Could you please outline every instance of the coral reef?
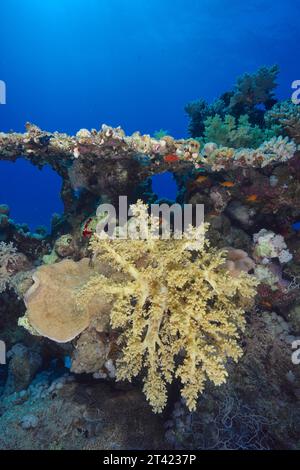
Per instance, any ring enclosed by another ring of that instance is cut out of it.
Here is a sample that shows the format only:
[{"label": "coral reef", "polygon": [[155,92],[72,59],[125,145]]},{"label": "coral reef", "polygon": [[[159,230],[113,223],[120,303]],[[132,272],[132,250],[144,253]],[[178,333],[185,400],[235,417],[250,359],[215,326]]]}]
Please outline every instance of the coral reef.
[{"label": "coral reef", "polygon": [[186,111],[190,117],[189,131],[192,137],[209,144],[204,147],[202,155],[207,158],[207,163],[211,165],[214,171],[232,166],[231,159],[238,165],[266,166],[275,161],[284,161],[293,157],[299,143],[299,107],[290,102],[277,103],[274,97],[274,91],[279,70],[277,65],[269,68],[263,67],[253,74],[246,74],[238,79],[233,91],[224,94],[220,99],[209,105],[203,100],[186,105]]},{"label": "coral reef", "polygon": [[[234,449],[299,449],[300,368],[292,361],[293,345],[300,335],[300,107],[290,101],[276,102],[274,93],[278,67],[264,67],[254,74],[241,76],[233,89],[211,104],[201,101],[188,104],[190,139],[174,139],[161,129],[152,136],[135,133],[128,137],[121,129],[103,125],[100,130],[82,129],[74,136],[42,130],[28,123],[25,133],[0,133],[0,160],[14,161],[22,157],[39,167],[49,164],[63,179],[62,196],[65,213],[53,216],[50,234],[42,226],[32,233],[28,226],[13,221],[7,204],[0,204],[0,339],[7,345],[7,364],[0,367],[0,449],[46,448],[81,449],[123,448]],[[149,216],[145,205],[160,202],[152,189],[152,177],[167,171],[172,173],[178,187],[176,203],[181,204],[204,204],[206,225],[195,231],[200,237],[178,239],[171,234],[171,240],[147,238],[150,220],[155,233],[160,233],[164,221]],[[120,195],[126,195],[135,215],[117,233],[129,232],[129,239],[110,239],[96,229],[103,216],[96,211],[100,203],[117,203]],[[158,417],[152,411],[164,411]]]}]

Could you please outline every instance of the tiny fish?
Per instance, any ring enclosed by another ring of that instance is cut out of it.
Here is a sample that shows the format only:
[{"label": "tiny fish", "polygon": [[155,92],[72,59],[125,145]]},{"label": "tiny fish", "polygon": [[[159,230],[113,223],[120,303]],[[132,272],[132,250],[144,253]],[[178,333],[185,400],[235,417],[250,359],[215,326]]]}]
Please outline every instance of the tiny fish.
[{"label": "tiny fish", "polygon": [[255,194],[251,194],[253,195],[249,195],[246,199],[247,202],[256,202],[258,200],[258,196]]},{"label": "tiny fish", "polygon": [[267,308],[270,309],[272,308],[272,304],[270,302],[266,301],[262,301],[261,304],[262,306]]},{"label": "tiny fish", "polygon": [[82,234],[84,238],[86,238],[90,237],[93,233],[90,229],[89,231],[89,225],[92,220],[91,218],[89,219],[88,219],[84,226]]},{"label": "tiny fish", "polygon": [[222,186],[226,188],[230,188],[235,186],[236,185],[232,182],[230,181],[226,181],[224,182],[219,184]]},{"label": "tiny fish", "polygon": [[195,182],[199,183],[203,183],[203,182],[207,181],[208,177],[208,176],[201,175],[197,177],[195,181]]},{"label": "tiny fish", "polygon": [[173,163],[179,161],[179,157],[177,155],[173,154],[169,154],[164,157],[164,161],[168,163]]}]

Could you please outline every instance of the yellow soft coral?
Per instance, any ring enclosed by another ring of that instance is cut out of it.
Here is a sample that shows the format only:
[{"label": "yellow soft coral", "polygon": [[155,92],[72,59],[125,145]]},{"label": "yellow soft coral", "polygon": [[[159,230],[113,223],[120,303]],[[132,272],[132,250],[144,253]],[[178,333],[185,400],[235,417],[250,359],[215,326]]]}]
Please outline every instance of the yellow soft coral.
[{"label": "yellow soft coral", "polygon": [[[116,269],[125,274],[124,280],[118,284],[103,276],[97,276],[91,279],[78,294],[78,306],[84,306],[91,296],[98,292],[114,299],[111,320],[112,327],[121,331],[120,344],[122,348],[122,355],[117,364],[117,379],[122,380],[126,379],[130,380],[145,369],[144,392],[155,412],[163,411],[167,400],[167,384],[172,382],[175,377],[180,379],[183,385],[182,394],[190,410],[195,410],[198,395],[202,392],[207,378],[217,385],[222,384],[227,378],[226,364],[228,357],[237,361],[243,352],[238,344],[240,330],[244,329],[245,323],[243,306],[246,298],[252,298],[255,294],[256,281],[249,274],[243,273],[233,279],[228,272],[224,270],[225,253],[210,248],[207,239],[198,235],[204,235],[207,228],[204,224],[200,229],[190,228],[189,234],[180,239],[161,240],[150,237],[144,240],[132,239],[101,239],[96,235],[91,243],[95,257],[108,262]],[[148,216],[147,207],[139,200],[132,208],[135,221],[140,223],[140,227],[149,227],[151,220],[157,228],[158,221]]]}]

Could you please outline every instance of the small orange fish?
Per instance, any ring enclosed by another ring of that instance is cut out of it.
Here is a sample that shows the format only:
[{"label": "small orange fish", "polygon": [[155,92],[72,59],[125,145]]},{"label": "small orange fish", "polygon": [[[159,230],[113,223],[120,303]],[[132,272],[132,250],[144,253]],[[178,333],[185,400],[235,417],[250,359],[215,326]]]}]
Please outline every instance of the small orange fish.
[{"label": "small orange fish", "polygon": [[179,157],[177,155],[173,154],[169,154],[164,157],[164,161],[168,163],[173,163],[179,161]]},{"label": "small orange fish", "polygon": [[219,184],[222,186],[226,188],[231,188],[235,186],[236,185],[232,182],[230,181],[226,181],[222,183]]},{"label": "small orange fish", "polygon": [[253,195],[249,195],[246,199],[247,202],[257,202],[258,198],[259,197],[255,194],[251,194]]},{"label": "small orange fish", "polygon": [[271,309],[272,308],[272,304],[270,302],[266,301],[261,301],[261,305],[264,307]]},{"label": "small orange fish", "polygon": [[205,182],[208,178],[208,176],[201,175],[197,177],[195,181],[199,183],[201,183]]}]

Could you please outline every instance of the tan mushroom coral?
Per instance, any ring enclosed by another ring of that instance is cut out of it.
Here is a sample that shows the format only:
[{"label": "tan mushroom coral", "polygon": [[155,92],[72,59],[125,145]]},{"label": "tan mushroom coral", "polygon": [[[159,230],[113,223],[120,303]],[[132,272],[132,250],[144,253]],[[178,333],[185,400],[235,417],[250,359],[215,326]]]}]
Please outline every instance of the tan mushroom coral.
[{"label": "tan mushroom coral", "polygon": [[97,268],[90,266],[90,260],[86,258],[78,262],[70,260],[64,260],[58,263],[51,265],[44,265],[38,268],[33,276],[34,283],[27,292],[24,298],[27,309],[26,316],[27,323],[39,334],[59,343],[64,343],[72,340],[89,326],[93,318],[97,317],[97,325],[101,324],[103,327],[103,332],[108,327],[110,306],[102,296],[96,295],[86,304],[85,308],[80,310],[76,304],[76,295],[79,289],[93,276],[101,271],[100,265]]}]

